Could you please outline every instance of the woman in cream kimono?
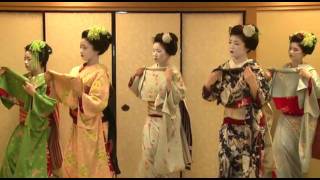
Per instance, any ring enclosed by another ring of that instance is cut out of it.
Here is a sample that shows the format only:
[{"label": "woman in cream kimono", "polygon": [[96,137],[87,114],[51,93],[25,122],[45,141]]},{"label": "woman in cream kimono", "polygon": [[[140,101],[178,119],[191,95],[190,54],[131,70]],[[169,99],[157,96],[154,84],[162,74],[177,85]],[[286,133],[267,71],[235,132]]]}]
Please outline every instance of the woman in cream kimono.
[{"label": "woman in cream kimono", "polygon": [[179,102],[185,98],[185,87],[181,75],[178,70],[169,63],[169,58],[177,53],[177,43],[178,39],[174,33],[159,33],[154,37],[153,52],[153,57],[156,62],[157,63],[149,67],[138,69],[134,76],[131,77],[129,84],[130,89],[134,92],[136,96],[147,102],[148,113],[144,127],[143,132],[142,159],[140,166],[139,173],[139,177],[166,177],[172,173],[184,170],[186,167],[184,156],[183,145],[181,134],[181,119],[179,107]]},{"label": "woman in cream kimono", "polygon": [[46,79],[51,85],[56,98],[59,101],[70,107],[70,114],[73,119],[72,135],[64,154],[63,173],[63,177],[73,177],[77,178],[84,177],[112,177],[112,173],[109,168],[109,156],[106,149],[107,125],[102,122],[102,113],[108,103],[109,91],[109,79],[106,67],[99,63],[99,55],[103,54],[108,48],[111,41],[111,34],[101,27],[93,27],[82,32],[82,39],[80,45],[80,54],[85,63],[72,69],[70,74],[61,74],[50,70],[46,75]]},{"label": "woman in cream kimono", "polygon": [[303,173],[307,173],[312,153],[312,145],[319,114],[319,108],[316,99],[320,97],[320,79],[315,69],[310,65],[303,62],[304,55],[311,54],[315,47],[317,40],[314,34],[306,32],[298,32],[290,35],[289,55],[291,62],[285,65],[282,69],[270,71],[267,74],[268,78],[272,78],[272,98],[277,109],[281,112],[277,122],[273,143],[273,153],[275,157],[277,176],[281,178],[299,178],[303,177]]}]

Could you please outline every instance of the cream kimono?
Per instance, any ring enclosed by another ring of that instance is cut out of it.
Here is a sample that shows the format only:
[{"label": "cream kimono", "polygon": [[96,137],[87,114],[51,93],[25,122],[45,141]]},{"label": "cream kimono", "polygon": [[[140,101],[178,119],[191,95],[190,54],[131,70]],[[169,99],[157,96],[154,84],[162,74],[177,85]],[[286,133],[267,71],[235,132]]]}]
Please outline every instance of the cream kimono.
[{"label": "cream kimono", "polygon": [[281,178],[284,177],[288,178],[301,177],[308,171],[312,152],[312,145],[316,128],[319,115],[319,108],[317,100],[319,96],[320,83],[319,78],[314,68],[306,64],[298,65],[299,68],[304,68],[312,74],[312,78],[308,79],[300,77],[295,68],[288,68],[288,67],[274,71],[272,83],[272,98],[276,107],[281,113],[278,120],[274,138],[273,147],[277,171],[277,176]]},{"label": "cream kimono", "polygon": [[[70,107],[70,114],[73,118],[72,135],[65,151],[65,158],[63,164],[63,169],[64,177],[73,177],[77,178],[82,177],[112,177],[108,165],[108,155],[106,151],[106,146],[105,134],[107,134],[106,126],[102,122],[102,112],[107,105],[109,93],[109,80],[106,68],[102,65],[98,64],[89,66],[84,65],[76,67],[71,70],[70,75],[55,73],[57,72],[50,71],[52,75],[52,88],[57,99],[61,102]],[[73,91],[77,88],[83,89],[81,96],[77,97]]]},{"label": "cream kimono", "polygon": [[144,127],[143,132],[142,159],[139,171],[139,176],[144,177],[165,177],[171,173],[180,171],[186,169],[186,164],[184,158],[184,152],[181,134],[181,116],[179,108],[179,102],[185,98],[185,87],[180,73],[174,67],[170,67],[173,69],[172,91],[167,92],[166,87],[166,82],[164,74],[165,68],[160,68],[156,63],[150,67],[146,68],[142,76],[140,77],[136,76],[132,78],[129,83],[129,86],[136,96],[147,102],[148,113]]}]

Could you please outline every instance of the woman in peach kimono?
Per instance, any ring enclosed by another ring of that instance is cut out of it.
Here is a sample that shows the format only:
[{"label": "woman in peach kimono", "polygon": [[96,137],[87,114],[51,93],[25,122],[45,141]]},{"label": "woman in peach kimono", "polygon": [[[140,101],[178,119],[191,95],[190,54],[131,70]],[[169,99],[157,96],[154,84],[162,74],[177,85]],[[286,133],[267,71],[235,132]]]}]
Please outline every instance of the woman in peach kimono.
[{"label": "woman in peach kimono", "polygon": [[179,106],[181,102],[184,104],[185,92],[185,86],[180,72],[173,66],[169,62],[170,56],[176,55],[178,38],[172,33],[159,33],[154,37],[153,52],[153,57],[156,63],[149,67],[138,69],[134,76],[132,76],[129,83],[129,87],[134,93],[138,97],[147,103],[148,114],[146,120],[143,130],[142,159],[140,164],[138,176],[143,177],[168,177],[172,173],[178,172],[184,170],[191,163],[190,150],[186,139],[191,134],[183,130],[181,110]]},{"label": "woman in peach kimono", "polygon": [[113,175],[109,168],[109,156],[106,149],[106,144],[107,124],[102,122],[102,112],[107,106],[109,94],[109,87],[110,83],[106,67],[99,63],[99,55],[103,54],[108,48],[111,41],[111,34],[101,27],[94,27],[82,32],[82,39],[80,45],[80,54],[85,63],[72,69],[70,74],[62,74],[52,71],[46,72],[46,79],[52,86],[54,95],[58,101],[70,107],[70,114],[73,119],[72,135],[67,145],[64,156],[63,168],[62,172],[64,177],[72,177],[76,178],[87,177],[98,177],[107,178]]}]

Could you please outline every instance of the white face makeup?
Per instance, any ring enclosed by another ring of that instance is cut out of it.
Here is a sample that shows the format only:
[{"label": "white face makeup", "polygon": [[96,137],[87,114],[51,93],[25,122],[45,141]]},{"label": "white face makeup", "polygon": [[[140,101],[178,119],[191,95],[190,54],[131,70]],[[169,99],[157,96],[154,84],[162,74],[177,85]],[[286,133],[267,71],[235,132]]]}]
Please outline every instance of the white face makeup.
[{"label": "white face makeup", "polygon": [[235,35],[231,35],[229,39],[229,52],[231,56],[235,59],[239,59],[239,58],[247,55],[247,53],[248,49],[245,46],[245,44],[240,37]]},{"label": "white face makeup", "polygon": [[86,39],[82,39],[80,43],[80,54],[82,59],[87,62],[91,60],[92,58],[93,60],[93,57],[98,55],[98,52],[93,49],[93,45],[90,44]]},{"label": "white face makeup", "polygon": [[291,44],[290,42],[288,53],[290,58],[293,63],[300,63],[305,55],[303,52],[303,51],[297,42],[292,42]]},{"label": "white face makeup", "polygon": [[157,64],[158,63],[160,65],[164,66],[168,64],[168,61],[170,57],[170,55],[168,54],[160,43],[157,42],[153,44],[153,48],[152,53],[153,58]]}]

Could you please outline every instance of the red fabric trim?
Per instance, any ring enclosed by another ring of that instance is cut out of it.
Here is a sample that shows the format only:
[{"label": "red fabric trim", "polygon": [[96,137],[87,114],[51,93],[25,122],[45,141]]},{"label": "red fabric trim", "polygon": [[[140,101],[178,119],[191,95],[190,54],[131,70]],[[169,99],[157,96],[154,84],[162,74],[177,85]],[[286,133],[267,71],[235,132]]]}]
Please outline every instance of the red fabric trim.
[{"label": "red fabric trim", "polygon": [[243,98],[235,102],[233,106],[234,108],[238,108],[243,107],[249,105],[253,103],[253,101],[252,97],[246,97],[244,98]]},{"label": "red fabric trim", "polygon": [[308,85],[308,89],[309,97],[312,91],[312,78],[309,78]]},{"label": "red fabric trim", "polygon": [[273,170],[272,173],[272,178],[277,178],[277,176],[275,170]]},{"label": "red fabric trim", "polygon": [[53,174],[52,169],[52,165],[51,158],[48,147],[46,148],[47,162],[47,173],[48,177],[51,177]]},{"label": "red fabric trim", "polygon": [[21,105],[19,108],[19,119],[21,124],[24,124],[25,120],[27,116],[27,112],[23,110],[23,108]]},{"label": "red fabric trim", "polygon": [[105,136],[105,132],[104,134],[105,150],[106,150],[107,156],[108,157],[110,157],[106,160],[108,161],[108,166],[110,171],[114,174],[115,174],[114,168],[111,161],[111,155],[112,149],[113,147],[111,142],[110,144],[109,140],[108,142]]},{"label": "red fabric trim", "polygon": [[134,81],[135,76],[132,77],[131,76],[128,84],[129,89],[131,87]]},{"label": "red fabric trim", "polygon": [[287,115],[296,116],[303,116],[304,112],[304,108],[300,109],[298,103],[298,97],[296,96],[292,96],[294,97],[274,97],[272,98],[275,104],[276,108],[282,112]]},{"label": "red fabric trim", "polygon": [[263,114],[261,118],[259,123],[260,127],[265,127],[266,125],[265,115]]},{"label": "red fabric trim", "polygon": [[231,118],[227,117],[225,118],[224,119],[223,124],[227,124],[238,125],[245,125],[246,123],[246,121],[244,120],[238,120]]},{"label": "red fabric trim", "polygon": [[82,97],[78,97],[79,107],[80,112],[83,113],[84,113],[82,99]]},{"label": "red fabric trim", "polygon": [[69,109],[69,114],[72,118],[74,124],[77,124],[77,117],[78,109],[73,109],[75,110]]},{"label": "red fabric trim", "polygon": [[1,88],[0,89],[0,97],[9,97],[9,93],[5,90]]}]

